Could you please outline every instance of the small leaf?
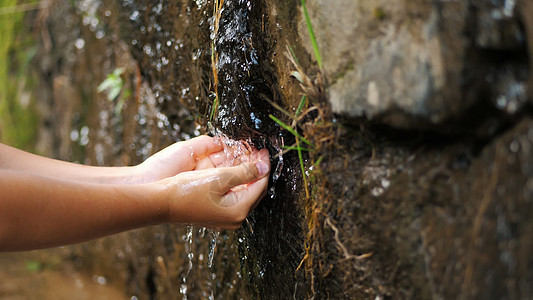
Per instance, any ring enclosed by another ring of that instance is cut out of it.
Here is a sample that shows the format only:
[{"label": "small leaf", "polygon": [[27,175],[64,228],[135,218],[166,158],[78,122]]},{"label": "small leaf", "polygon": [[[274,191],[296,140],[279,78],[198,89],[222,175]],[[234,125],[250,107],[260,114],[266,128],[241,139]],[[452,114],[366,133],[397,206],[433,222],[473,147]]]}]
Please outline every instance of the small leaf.
[{"label": "small leaf", "polygon": [[121,76],[124,70],[124,68],[120,67],[122,68],[116,68],[113,72],[112,74],[116,76],[116,77],[120,77],[120,74]]},{"label": "small leaf", "polygon": [[303,77],[299,72],[295,71],[292,71],[290,75],[296,78],[300,83],[304,83],[304,81]]},{"label": "small leaf", "polygon": [[108,78],[103,81],[97,88],[98,92],[102,92],[110,88],[115,84],[113,79],[112,79],[108,77]]},{"label": "small leaf", "polygon": [[110,91],[108,93],[108,100],[111,101],[115,100],[119,95],[121,91],[122,88],[121,85],[117,85],[110,89]]}]

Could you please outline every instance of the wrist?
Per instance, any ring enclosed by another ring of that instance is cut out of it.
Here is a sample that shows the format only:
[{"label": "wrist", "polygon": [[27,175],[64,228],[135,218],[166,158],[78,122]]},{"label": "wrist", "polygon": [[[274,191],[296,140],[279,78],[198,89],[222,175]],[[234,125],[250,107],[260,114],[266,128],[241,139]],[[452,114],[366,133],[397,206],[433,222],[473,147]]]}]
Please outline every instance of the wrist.
[{"label": "wrist", "polygon": [[173,190],[175,190],[175,184],[168,180],[161,180],[159,181],[151,182],[143,185],[148,187],[152,196],[152,201],[154,201],[155,206],[157,209],[156,218],[160,224],[169,223],[172,221],[171,210],[171,205]]},{"label": "wrist", "polygon": [[143,163],[133,166],[127,167],[127,173],[124,177],[124,183],[129,184],[144,184],[151,183],[155,181],[151,176],[149,171]]}]

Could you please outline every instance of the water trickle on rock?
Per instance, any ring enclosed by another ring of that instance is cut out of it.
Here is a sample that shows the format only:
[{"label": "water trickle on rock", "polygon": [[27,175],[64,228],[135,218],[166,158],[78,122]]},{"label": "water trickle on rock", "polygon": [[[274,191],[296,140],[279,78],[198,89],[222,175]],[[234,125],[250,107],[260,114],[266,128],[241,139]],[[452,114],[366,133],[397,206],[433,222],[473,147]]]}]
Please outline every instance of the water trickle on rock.
[{"label": "water trickle on rock", "polygon": [[218,113],[214,121],[216,127],[229,136],[236,139],[249,139],[274,132],[275,125],[268,116],[274,111],[264,98],[273,99],[274,92],[271,80],[264,70],[266,66],[260,63],[261,52],[256,48],[262,46],[264,42],[257,34],[261,31],[253,31],[253,27],[258,25],[252,22],[253,11],[257,5],[249,1],[225,1],[223,7],[211,22],[211,39],[213,43],[213,51],[218,59],[215,63],[216,75],[218,84],[215,89],[218,105],[215,109]]}]

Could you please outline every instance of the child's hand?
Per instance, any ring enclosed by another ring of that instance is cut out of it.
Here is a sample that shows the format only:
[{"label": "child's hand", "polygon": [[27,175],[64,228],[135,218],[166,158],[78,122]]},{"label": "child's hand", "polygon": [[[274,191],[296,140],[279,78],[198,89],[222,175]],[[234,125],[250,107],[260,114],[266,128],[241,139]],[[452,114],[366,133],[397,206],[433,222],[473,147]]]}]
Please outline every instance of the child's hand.
[{"label": "child's hand", "polygon": [[183,224],[191,224],[214,228],[229,229],[237,229],[249,213],[266,193],[268,182],[268,175],[270,171],[270,163],[268,150],[264,149],[260,151],[255,150],[253,156],[255,161],[246,163],[231,167],[208,168],[211,162],[215,167],[223,163],[223,159],[211,159],[203,162],[204,169],[184,172],[162,181],[169,198],[168,222],[175,222]]},{"label": "child's hand", "polygon": [[138,183],[148,183],[153,182],[177,175],[182,172],[190,171],[200,169],[212,168],[218,166],[223,161],[223,147],[218,141],[211,137],[203,135],[186,141],[176,143],[158,152],[136,167],[139,175]]}]

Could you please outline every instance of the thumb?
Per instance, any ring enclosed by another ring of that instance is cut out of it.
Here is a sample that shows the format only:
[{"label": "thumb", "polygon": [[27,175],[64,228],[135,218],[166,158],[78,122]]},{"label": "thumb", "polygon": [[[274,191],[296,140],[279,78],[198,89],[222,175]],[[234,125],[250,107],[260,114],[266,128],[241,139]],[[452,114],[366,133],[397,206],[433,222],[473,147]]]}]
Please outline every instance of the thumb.
[{"label": "thumb", "polygon": [[237,186],[254,182],[264,177],[269,173],[270,169],[270,165],[262,161],[258,161],[254,163],[244,163],[238,166],[226,168],[220,168],[220,171],[225,175],[221,176],[222,182],[222,189],[224,193],[228,191]]}]

